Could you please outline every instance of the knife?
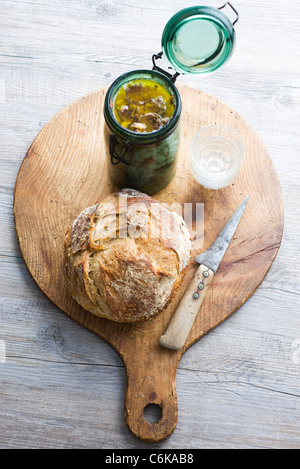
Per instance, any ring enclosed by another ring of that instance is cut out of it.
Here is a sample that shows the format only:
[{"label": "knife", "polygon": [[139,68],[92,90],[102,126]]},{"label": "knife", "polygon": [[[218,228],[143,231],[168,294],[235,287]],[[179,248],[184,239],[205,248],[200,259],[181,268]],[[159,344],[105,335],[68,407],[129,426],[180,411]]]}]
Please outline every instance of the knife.
[{"label": "knife", "polygon": [[161,346],[174,350],[181,350],[183,347],[205,296],[224,255],[229,245],[235,231],[241,219],[250,197],[248,196],[241,204],[232,216],[211,246],[203,253],[195,257],[195,261],[200,264],[193,279],[185,292],[181,301],[171,320],[165,333],[160,337],[159,342]]}]

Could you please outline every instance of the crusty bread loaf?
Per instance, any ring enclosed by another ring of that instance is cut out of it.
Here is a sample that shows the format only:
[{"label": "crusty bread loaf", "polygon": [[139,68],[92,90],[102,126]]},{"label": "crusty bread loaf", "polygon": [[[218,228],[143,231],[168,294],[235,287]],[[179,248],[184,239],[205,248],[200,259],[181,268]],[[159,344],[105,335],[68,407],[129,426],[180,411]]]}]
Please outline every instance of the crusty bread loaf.
[{"label": "crusty bread loaf", "polygon": [[98,316],[119,322],[133,322],[147,320],[161,312],[169,302],[182,280],[190,259],[191,244],[189,232],[183,218],[170,209],[167,205],[163,204],[144,194],[132,189],[125,189],[107,197],[101,202],[84,210],[68,228],[65,239],[66,273],[72,297],[85,309]]}]

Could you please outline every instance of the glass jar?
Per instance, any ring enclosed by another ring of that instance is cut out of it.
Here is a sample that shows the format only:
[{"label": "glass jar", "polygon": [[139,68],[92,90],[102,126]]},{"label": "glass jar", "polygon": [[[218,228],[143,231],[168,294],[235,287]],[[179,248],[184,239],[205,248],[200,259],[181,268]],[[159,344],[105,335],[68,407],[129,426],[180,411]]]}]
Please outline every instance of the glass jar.
[{"label": "glass jar", "polygon": [[[227,61],[232,54],[235,44],[235,33],[233,25],[238,21],[238,14],[231,3],[227,2],[218,9],[204,6],[197,6],[184,9],[175,14],[168,22],[165,27],[161,38],[162,51],[152,56],[153,70],[135,70],[124,74],[115,80],[109,88],[105,97],[104,107],[105,127],[104,133],[109,176],[119,188],[129,187],[151,195],[161,190],[170,183],[176,172],[176,164],[180,135],[181,100],[178,90],[174,84],[178,75],[183,74],[205,74],[213,72]],[[138,132],[121,125],[116,118],[114,111],[115,98],[119,90],[127,83],[135,79],[142,80],[148,79],[163,86],[174,99],[175,103],[174,113],[167,124],[157,130],[149,132]],[[173,75],[168,71],[164,70],[157,65],[157,61],[162,58],[163,54],[175,70]],[[227,5],[236,13],[236,18],[233,24],[221,10]]]},{"label": "glass jar", "polygon": [[[180,137],[181,98],[173,82],[166,76],[156,70],[135,70],[122,75],[112,83],[105,97],[104,109],[105,123],[105,143],[110,177],[118,187],[129,187],[151,195],[159,191],[169,184],[176,172],[176,162]],[[147,133],[140,133],[124,128],[116,119],[113,110],[115,97],[122,86],[135,79],[148,79],[163,86],[174,99],[174,112],[168,123],[158,130]]]}]

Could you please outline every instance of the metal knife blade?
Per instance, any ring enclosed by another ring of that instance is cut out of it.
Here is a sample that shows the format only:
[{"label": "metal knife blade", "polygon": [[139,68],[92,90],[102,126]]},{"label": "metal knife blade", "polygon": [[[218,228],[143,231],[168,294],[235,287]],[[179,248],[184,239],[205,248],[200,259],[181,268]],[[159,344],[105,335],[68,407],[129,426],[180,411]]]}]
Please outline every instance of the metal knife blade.
[{"label": "metal knife blade", "polygon": [[215,274],[227,249],[229,245],[235,231],[240,221],[249,200],[250,196],[247,196],[232,216],[220,233],[216,239],[212,244],[206,251],[195,257],[195,261],[208,267],[209,267]]}]

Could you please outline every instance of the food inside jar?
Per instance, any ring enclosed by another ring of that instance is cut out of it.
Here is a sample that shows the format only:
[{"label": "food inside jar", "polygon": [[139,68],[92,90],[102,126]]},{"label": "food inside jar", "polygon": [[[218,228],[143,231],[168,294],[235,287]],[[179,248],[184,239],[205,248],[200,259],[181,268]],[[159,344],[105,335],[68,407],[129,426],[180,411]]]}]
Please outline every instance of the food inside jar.
[{"label": "food inside jar", "polygon": [[128,82],[119,89],[112,104],[115,117],[119,124],[125,128],[134,132],[141,133],[147,133],[159,130],[169,122],[174,113],[175,107],[175,97],[162,85],[150,79],[135,79]]}]

